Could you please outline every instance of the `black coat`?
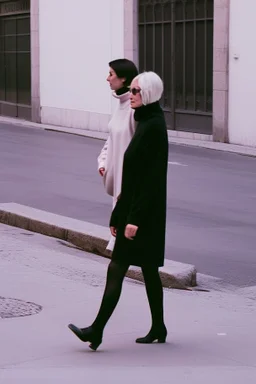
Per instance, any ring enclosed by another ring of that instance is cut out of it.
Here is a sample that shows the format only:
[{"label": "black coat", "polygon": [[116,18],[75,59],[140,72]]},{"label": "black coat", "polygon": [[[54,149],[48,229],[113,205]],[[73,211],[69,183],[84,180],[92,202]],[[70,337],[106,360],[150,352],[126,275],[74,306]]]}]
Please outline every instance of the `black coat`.
[{"label": "black coat", "polygon": [[[163,112],[158,102],[152,104],[138,108],[135,112],[135,120],[139,122],[135,133],[124,155],[121,195],[112,213],[109,225],[117,228],[117,235],[115,245],[111,259],[137,266],[163,266],[165,249],[166,211],[167,179],[168,157],[168,138],[164,116]],[[138,230],[134,240],[128,240],[124,235],[125,228],[127,224],[132,224],[138,226]]]}]

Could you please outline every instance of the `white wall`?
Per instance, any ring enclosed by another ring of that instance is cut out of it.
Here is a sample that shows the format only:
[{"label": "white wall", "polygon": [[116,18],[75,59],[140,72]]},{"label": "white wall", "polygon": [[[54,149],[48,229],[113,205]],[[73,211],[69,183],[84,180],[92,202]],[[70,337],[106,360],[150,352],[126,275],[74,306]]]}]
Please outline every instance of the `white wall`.
[{"label": "white wall", "polygon": [[71,0],[40,0],[39,19],[40,53],[40,91],[42,123],[46,123],[71,127],[106,131],[112,104],[112,96],[106,80],[108,72],[108,62],[113,59],[124,57],[124,0]]},{"label": "white wall", "polygon": [[255,37],[255,26],[256,4],[256,0],[230,0],[230,32],[229,70],[229,138],[231,143],[253,146],[256,146],[256,60]]}]

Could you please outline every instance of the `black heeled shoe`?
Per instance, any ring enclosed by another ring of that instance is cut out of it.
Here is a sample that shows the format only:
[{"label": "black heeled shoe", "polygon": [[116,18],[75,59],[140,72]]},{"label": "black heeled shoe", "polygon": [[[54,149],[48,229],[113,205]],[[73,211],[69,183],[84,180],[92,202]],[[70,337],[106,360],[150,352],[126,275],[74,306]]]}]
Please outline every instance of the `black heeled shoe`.
[{"label": "black heeled shoe", "polygon": [[81,341],[86,342],[90,342],[90,343],[89,347],[93,350],[96,351],[99,346],[102,342],[102,334],[97,334],[95,330],[91,327],[83,328],[76,327],[75,325],[71,324],[69,324],[68,327]]},{"label": "black heeled shoe", "polygon": [[160,329],[151,329],[149,333],[144,337],[136,339],[136,343],[145,344],[150,344],[156,341],[159,343],[165,343],[166,341],[167,334],[167,330],[165,326],[164,326]]}]

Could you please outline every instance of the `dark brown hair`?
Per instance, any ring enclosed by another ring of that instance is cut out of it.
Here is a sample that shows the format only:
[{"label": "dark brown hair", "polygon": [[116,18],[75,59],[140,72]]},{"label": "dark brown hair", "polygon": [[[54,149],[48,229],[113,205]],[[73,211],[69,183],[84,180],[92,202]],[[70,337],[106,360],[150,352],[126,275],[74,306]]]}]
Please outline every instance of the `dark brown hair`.
[{"label": "dark brown hair", "polygon": [[109,62],[109,66],[114,70],[119,78],[125,78],[124,86],[129,87],[132,81],[138,74],[138,70],[135,64],[131,61],[127,59],[119,59]]}]

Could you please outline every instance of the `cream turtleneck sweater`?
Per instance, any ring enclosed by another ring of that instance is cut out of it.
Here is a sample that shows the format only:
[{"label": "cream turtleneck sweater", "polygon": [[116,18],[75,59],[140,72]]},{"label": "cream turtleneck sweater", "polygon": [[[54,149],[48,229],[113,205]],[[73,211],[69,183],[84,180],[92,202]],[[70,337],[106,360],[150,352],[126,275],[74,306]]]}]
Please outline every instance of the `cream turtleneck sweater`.
[{"label": "cream turtleneck sweater", "polygon": [[127,92],[119,96],[114,91],[113,96],[119,100],[117,108],[113,114],[108,126],[109,130],[109,136],[98,158],[98,169],[105,168],[105,173],[103,179],[104,185],[108,194],[114,197],[114,206],[117,198],[121,191],[123,156],[133,136],[135,129],[134,111],[130,108],[130,94]]},{"label": "cream turtleneck sweater", "polygon": [[[122,172],[124,154],[134,134],[136,125],[134,118],[134,112],[130,106],[130,93],[128,92],[118,96],[114,91],[113,96],[119,100],[118,106],[113,114],[108,126],[109,130],[109,136],[98,158],[98,169],[105,168],[105,173],[103,177],[103,182],[107,193],[113,197],[113,208],[115,207],[117,198],[121,192]],[[115,242],[115,238],[111,236],[107,249],[111,251],[113,250]]]}]

